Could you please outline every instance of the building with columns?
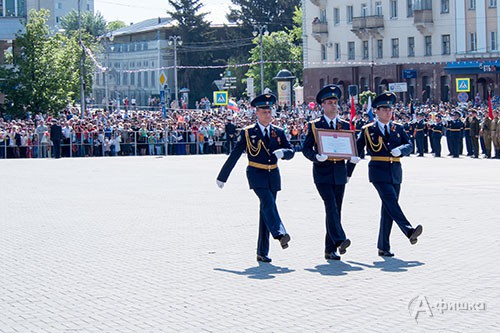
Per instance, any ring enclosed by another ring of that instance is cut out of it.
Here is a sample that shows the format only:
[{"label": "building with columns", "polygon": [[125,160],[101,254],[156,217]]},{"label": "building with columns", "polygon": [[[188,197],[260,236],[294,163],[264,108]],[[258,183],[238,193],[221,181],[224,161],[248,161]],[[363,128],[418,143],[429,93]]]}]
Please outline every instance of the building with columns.
[{"label": "building with columns", "polygon": [[324,0],[303,0],[304,87],[305,102],[313,100],[316,93],[324,84],[340,84],[346,99],[349,86],[357,86],[359,91],[370,90],[379,93],[388,89],[390,83],[406,82],[407,92],[398,94],[405,102],[410,99],[435,102],[457,100],[456,78],[470,78],[469,98],[473,98],[477,92],[484,100],[489,90],[500,95],[499,82],[500,62],[498,58],[498,32],[500,28],[500,16],[496,0],[346,0],[332,1]]}]

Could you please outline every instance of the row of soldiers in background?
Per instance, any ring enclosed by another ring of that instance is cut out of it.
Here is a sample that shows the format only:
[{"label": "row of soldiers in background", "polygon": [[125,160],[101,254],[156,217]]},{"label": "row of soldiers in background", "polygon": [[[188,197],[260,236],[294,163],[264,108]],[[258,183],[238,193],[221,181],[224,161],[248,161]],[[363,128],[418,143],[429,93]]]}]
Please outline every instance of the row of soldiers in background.
[{"label": "row of soldiers in background", "polygon": [[[436,157],[441,157],[442,147],[441,138],[446,136],[446,142],[449,153],[453,158],[457,158],[464,153],[464,141],[467,154],[467,156],[474,158],[478,158],[480,154],[480,149],[485,158],[493,158],[500,159],[500,110],[493,110],[494,119],[489,118],[487,110],[484,115],[475,109],[470,109],[464,115],[458,111],[452,111],[446,114],[417,112],[415,117],[406,113],[395,113],[395,121],[400,122],[411,139],[413,146],[412,154],[423,157],[425,153],[432,153]],[[370,123],[368,114],[364,113],[362,117],[358,114],[355,120],[355,127],[356,135],[360,133],[363,126]],[[364,156],[364,152],[360,152],[362,159]]]}]

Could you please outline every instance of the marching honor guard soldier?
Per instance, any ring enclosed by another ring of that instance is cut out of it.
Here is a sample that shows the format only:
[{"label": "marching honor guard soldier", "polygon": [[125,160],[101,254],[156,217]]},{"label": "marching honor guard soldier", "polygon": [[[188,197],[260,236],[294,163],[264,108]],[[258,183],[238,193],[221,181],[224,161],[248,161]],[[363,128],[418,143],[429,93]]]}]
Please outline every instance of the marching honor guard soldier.
[{"label": "marching honor guard soldier", "polygon": [[257,261],[266,262],[272,262],[268,256],[269,248],[269,233],[275,239],[279,240],[281,247],[286,249],[291,238],[284,226],[279,215],[276,204],[277,192],[281,190],[281,180],[278,165],[278,159],[291,160],[294,156],[293,147],[287,139],[284,130],[271,124],[272,119],[271,106],[276,103],[276,97],[272,94],[262,94],[251,101],[251,106],[256,108],[257,122],[243,129],[233,150],[226,161],[217,177],[216,182],[219,188],[223,187],[236,163],[245,150],[248,158],[248,165],[246,171],[249,186],[255,193],[260,200],[259,231],[257,249]]},{"label": "marching honor guard soldier", "polygon": [[317,104],[322,106],[324,112],[323,116],[308,123],[308,128],[307,135],[303,143],[302,151],[305,157],[313,162],[313,179],[317,189],[324,203],[326,219],[325,259],[330,260],[341,260],[340,254],[344,254],[352,242],[346,236],[341,224],[341,210],[346,184],[353,171],[355,163],[359,162],[360,158],[356,156],[351,157],[350,161],[346,163],[344,159],[331,158],[326,155],[319,154],[317,144],[316,129],[349,130],[350,126],[348,122],[339,117],[339,108],[338,101],[342,94],[340,88],[335,85],[327,85],[320,90],[316,97]]},{"label": "marching honor guard soldier", "polygon": [[417,121],[415,127],[415,139],[417,147],[417,152],[419,157],[423,157],[424,156],[426,137],[425,132],[427,124],[426,123],[424,119],[425,114],[423,112],[417,114]]},{"label": "marching honor guard soldier", "polygon": [[392,93],[387,92],[380,95],[375,98],[372,105],[376,110],[377,120],[365,126],[357,141],[358,151],[366,146],[371,156],[368,167],[369,173],[369,180],[377,191],[382,202],[380,225],[378,240],[378,255],[390,257],[394,256],[390,248],[390,233],[394,220],[401,230],[409,239],[412,245],[416,243],[423,230],[420,224],[414,229],[404,214],[398,202],[402,180],[402,173],[401,160],[402,156],[408,156],[412,150],[412,144],[402,125],[395,123],[391,121],[393,111],[392,109],[397,97]]}]

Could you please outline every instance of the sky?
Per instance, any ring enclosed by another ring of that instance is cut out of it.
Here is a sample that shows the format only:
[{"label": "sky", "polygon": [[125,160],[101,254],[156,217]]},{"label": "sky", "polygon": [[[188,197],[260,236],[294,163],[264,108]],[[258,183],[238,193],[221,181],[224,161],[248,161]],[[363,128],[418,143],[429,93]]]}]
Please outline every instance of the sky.
[{"label": "sky", "polygon": [[[164,17],[169,6],[167,0],[94,0],[94,6],[95,12],[99,11],[107,22],[118,20],[125,22],[126,24],[135,23],[151,18]],[[225,16],[228,11],[230,5],[234,7],[230,0],[201,0],[204,5],[201,12],[208,12],[206,19],[214,23],[227,23]]]}]

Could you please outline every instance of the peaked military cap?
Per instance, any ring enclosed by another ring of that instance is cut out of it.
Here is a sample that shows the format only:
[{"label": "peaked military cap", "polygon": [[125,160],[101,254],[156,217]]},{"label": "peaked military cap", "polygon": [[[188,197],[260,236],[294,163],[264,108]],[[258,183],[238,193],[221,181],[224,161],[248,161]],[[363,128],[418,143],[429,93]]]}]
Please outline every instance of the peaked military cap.
[{"label": "peaked military cap", "polygon": [[396,101],[396,97],[393,93],[389,92],[386,92],[381,94],[374,98],[372,105],[374,108],[383,107],[388,107],[392,108],[395,105]]},{"label": "peaked military cap", "polygon": [[252,107],[263,108],[269,108],[276,103],[277,99],[275,95],[271,94],[263,94],[254,98],[250,103]]},{"label": "peaked military cap", "polygon": [[336,85],[331,84],[333,85],[328,85],[323,87],[318,93],[316,97],[316,100],[318,104],[320,104],[324,101],[330,99],[338,99],[342,96],[342,92],[340,88]]}]

